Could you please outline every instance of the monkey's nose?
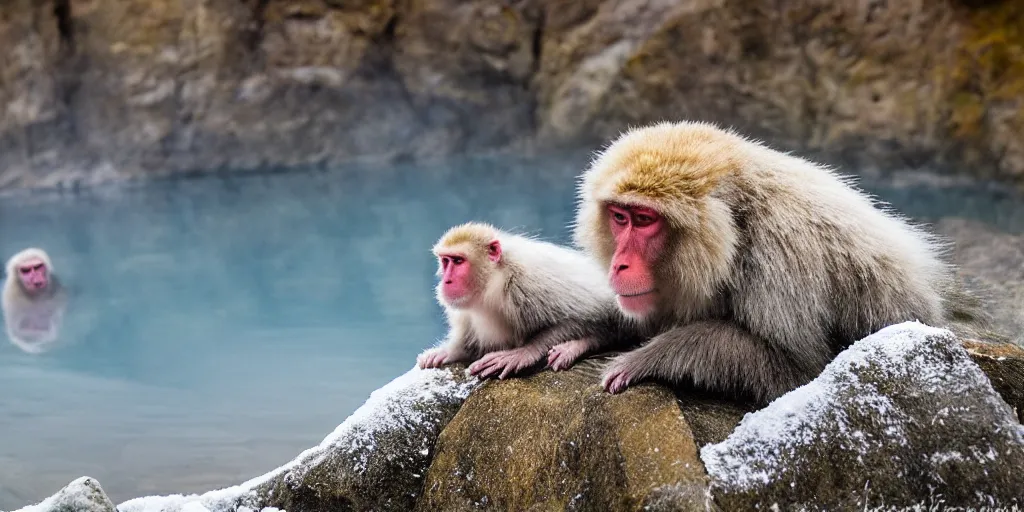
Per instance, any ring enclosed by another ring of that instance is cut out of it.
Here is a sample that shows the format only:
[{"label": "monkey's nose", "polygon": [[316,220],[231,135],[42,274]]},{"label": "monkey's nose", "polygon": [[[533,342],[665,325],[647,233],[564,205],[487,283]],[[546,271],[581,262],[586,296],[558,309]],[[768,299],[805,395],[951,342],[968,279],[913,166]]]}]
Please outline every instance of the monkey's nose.
[{"label": "monkey's nose", "polygon": [[452,284],[452,280],[447,280],[443,282],[445,283],[443,284]]},{"label": "monkey's nose", "polygon": [[625,264],[620,264],[622,265],[618,265],[615,270],[617,272],[615,273],[621,272],[628,269],[630,267],[629,266]]}]

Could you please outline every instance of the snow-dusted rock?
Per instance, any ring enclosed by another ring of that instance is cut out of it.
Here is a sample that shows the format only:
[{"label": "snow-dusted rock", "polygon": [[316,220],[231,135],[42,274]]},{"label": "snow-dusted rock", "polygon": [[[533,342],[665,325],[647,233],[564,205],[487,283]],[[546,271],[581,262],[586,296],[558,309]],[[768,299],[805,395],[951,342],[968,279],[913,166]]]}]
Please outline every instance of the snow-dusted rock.
[{"label": "snow-dusted rock", "polygon": [[87,476],[83,476],[75,480],[52,496],[35,505],[28,506],[14,512],[115,512],[115,506],[95,479]]},{"label": "snow-dusted rock", "polygon": [[723,442],[703,447],[700,455],[712,479],[712,494],[725,511],[779,508],[786,510],[798,508],[834,510],[918,506],[988,507],[1022,505],[1024,497],[1024,428],[952,332],[915,323],[904,323],[884,328],[841,353],[816,380],[779,398],[763,410],[746,415],[735,431]]},{"label": "snow-dusted rock", "polygon": [[476,384],[476,379],[466,377],[462,367],[447,369],[420,370],[415,368],[372,393],[368,400],[317,446],[306,451],[284,466],[239,485],[199,495],[175,495],[132,499],[118,506],[118,512],[270,512],[278,509],[298,512],[309,510],[410,510],[415,502],[438,435]]},{"label": "snow-dusted rock", "polygon": [[[819,378],[742,419],[743,406],[685,391],[675,394],[651,382],[638,385],[621,395],[607,395],[597,383],[598,360],[584,361],[568,372],[544,372],[480,386],[458,366],[443,370],[411,370],[382,388],[320,444],[280,468],[239,485],[202,494],[136,498],[121,504],[117,512],[267,512],[510,509],[614,510],[641,507],[647,510],[704,510],[709,504],[706,469],[711,477],[714,501],[724,510],[777,509],[853,509],[943,505],[981,507],[1020,504],[1024,486],[1024,430],[1004,400],[1024,411],[1024,351],[1020,347],[960,341],[947,331],[909,322],[887,328],[843,351]],[[113,507],[95,481],[84,476],[49,499],[18,512],[113,512]]]}]

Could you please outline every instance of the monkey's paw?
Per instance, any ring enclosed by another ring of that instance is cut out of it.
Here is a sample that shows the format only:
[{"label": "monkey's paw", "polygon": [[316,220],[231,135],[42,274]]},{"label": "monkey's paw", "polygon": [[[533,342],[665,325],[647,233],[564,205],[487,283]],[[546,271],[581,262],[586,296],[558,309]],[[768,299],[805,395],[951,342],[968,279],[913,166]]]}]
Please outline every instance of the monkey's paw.
[{"label": "monkey's paw", "polygon": [[569,368],[575,362],[579,359],[582,354],[588,350],[589,344],[587,340],[574,340],[562,343],[551,348],[548,353],[547,364],[551,369],[557,371]]},{"label": "monkey's paw", "polygon": [[602,381],[602,385],[605,390],[611,394],[617,394],[625,390],[630,384],[636,376],[631,370],[629,370],[627,365],[617,361],[605,372]]},{"label": "monkey's paw", "polygon": [[417,359],[417,363],[420,368],[438,368],[448,362],[449,352],[446,348],[442,347],[432,349],[428,350],[421,354]]},{"label": "monkey's paw", "polygon": [[531,366],[541,359],[542,355],[526,346],[517,349],[493,352],[487,354],[468,367],[471,374],[483,379],[496,375],[499,379],[503,379],[512,374],[520,371]]}]

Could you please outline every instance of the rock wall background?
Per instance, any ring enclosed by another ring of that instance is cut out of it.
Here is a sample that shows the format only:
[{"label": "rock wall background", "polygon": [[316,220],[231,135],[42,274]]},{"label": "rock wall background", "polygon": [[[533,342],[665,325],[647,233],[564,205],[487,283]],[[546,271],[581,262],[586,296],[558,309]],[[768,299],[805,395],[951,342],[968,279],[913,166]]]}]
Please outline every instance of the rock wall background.
[{"label": "rock wall background", "polygon": [[112,179],[229,169],[340,164],[355,160],[433,159],[456,153],[492,150],[533,151],[605,141],[630,124],[683,118],[719,121],[783,147],[831,161],[896,169],[923,166],[1024,184],[1024,3],[1014,1],[746,0],[4,0],[0,10],[0,172],[0,188],[86,184]]}]

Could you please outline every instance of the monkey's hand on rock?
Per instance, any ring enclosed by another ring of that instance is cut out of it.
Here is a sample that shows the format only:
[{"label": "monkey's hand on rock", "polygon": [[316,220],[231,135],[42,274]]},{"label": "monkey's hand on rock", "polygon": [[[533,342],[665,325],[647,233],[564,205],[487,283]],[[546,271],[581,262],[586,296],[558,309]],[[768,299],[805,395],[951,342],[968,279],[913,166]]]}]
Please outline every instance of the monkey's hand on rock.
[{"label": "monkey's hand on rock", "polygon": [[428,350],[423,353],[417,358],[417,362],[420,368],[437,368],[448,362],[450,358],[450,351],[445,347],[440,347]]},{"label": "monkey's hand on rock", "polygon": [[595,347],[595,343],[591,339],[587,339],[573,340],[562,343],[551,348],[548,352],[547,363],[550,368],[556,371],[569,368],[575,362],[586,352]]},{"label": "monkey's hand on rock", "polygon": [[492,352],[485,355],[470,366],[469,370],[471,374],[483,379],[496,375],[500,380],[508,376],[531,366],[542,359],[543,353],[531,344],[516,349]]},{"label": "monkey's hand on rock", "polygon": [[621,357],[615,360],[609,367],[604,374],[602,380],[602,385],[605,390],[611,394],[616,394],[625,390],[640,374],[636,370],[631,370],[629,361],[621,361]]}]

